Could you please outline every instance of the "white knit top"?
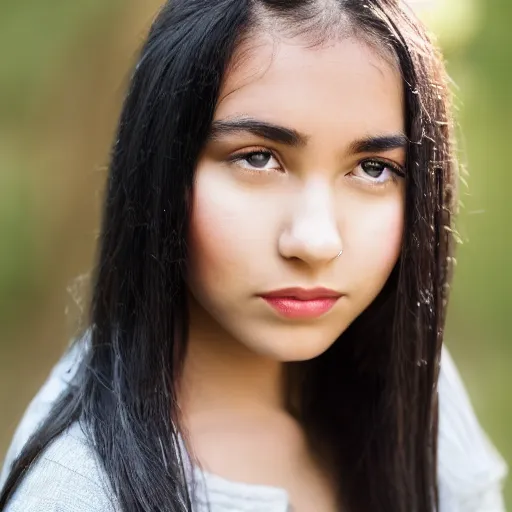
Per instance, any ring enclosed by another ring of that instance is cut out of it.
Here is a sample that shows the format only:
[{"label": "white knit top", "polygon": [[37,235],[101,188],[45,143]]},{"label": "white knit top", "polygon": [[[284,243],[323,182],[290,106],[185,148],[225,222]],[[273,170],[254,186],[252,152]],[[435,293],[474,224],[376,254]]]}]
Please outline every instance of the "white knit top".
[{"label": "white knit top", "polygon": [[[459,376],[449,354],[445,351],[443,355],[439,389],[440,394],[439,459],[438,473],[440,500],[440,512],[505,512],[501,485],[508,469],[478,424]],[[119,508],[95,454],[79,424],[74,424],[51,443],[27,473],[3,512],[119,512]],[[195,490],[197,500],[195,512],[288,512],[292,509],[285,489],[229,481],[190,466],[192,478],[198,484]],[[78,348],[65,355],[53,370],[48,379],[29,406],[16,432],[6,458],[0,480],[1,487],[10,466],[31,434],[47,414],[56,399],[72,377],[81,355]]]}]

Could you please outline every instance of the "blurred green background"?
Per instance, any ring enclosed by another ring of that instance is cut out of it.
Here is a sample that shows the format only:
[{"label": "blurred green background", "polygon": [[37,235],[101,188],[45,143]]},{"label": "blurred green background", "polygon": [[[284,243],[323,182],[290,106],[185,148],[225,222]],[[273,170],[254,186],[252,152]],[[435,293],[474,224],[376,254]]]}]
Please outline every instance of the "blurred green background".
[{"label": "blurred green background", "polygon": [[[161,0],[93,0],[72,2],[61,0],[4,0],[0,6],[0,45],[2,52],[0,79],[0,460],[4,453],[20,415],[73,334],[82,308],[87,278],[93,257],[108,153],[129,72],[137,50]],[[509,320],[510,292],[512,288],[511,233],[512,200],[508,196],[508,147],[512,129],[512,30],[512,1],[506,0],[411,0],[438,38],[454,83],[461,160],[468,166],[460,187],[461,211],[457,226],[463,242],[459,247],[446,341],[459,367],[483,426],[508,462],[512,463],[512,351]],[[506,487],[508,508],[512,508],[512,485]]]}]

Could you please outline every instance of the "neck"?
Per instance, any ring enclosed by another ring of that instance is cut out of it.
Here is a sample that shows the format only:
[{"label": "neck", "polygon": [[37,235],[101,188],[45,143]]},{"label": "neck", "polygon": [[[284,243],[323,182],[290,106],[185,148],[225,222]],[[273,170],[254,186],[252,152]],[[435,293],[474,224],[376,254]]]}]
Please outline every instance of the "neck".
[{"label": "neck", "polygon": [[228,334],[192,297],[188,308],[190,317],[188,347],[182,382],[181,409],[186,417],[212,412],[221,411],[257,412],[263,410],[284,410],[283,389],[283,364],[257,354]]}]

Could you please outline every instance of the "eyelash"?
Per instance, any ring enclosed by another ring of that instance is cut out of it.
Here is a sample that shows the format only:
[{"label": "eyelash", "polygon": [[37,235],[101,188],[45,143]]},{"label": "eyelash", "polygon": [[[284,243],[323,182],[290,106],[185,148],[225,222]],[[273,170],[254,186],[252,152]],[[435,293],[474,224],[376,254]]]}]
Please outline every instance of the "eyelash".
[{"label": "eyelash", "polygon": [[[358,162],[357,167],[369,162],[380,164],[392,172],[391,181],[396,182],[397,178],[401,178],[405,177],[405,173],[402,167],[388,160],[380,158],[367,158]],[[228,159],[229,162],[236,164],[240,162],[245,161],[252,156],[261,154],[272,157],[279,162],[279,160],[272,150],[265,149],[259,150],[252,150],[235,154]],[[377,179],[372,179],[369,175],[368,179],[360,178],[361,180],[366,182],[369,186],[373,186],[377,187],[386,185],[390,180],[382,182],[377,181]],[[251,168],[253,169],[244,168],[245,171],[259,173],[265,171],[265,169]]]},{"label": "eyelash", "polygon": [[[252,150],[235,154],[229,157],[228,161],[231,163],[236,164],[240,162],[245,161],[252,156],[261,154],[265,155],[270,156],[276,160],[279,161],[275,154],[271,151],[267,149],[263,149],[259,150]],[[259,169],[255,168],[251,169],[243,168],[249,172],[254,171],[260,173],[265,169]]]},{"label": "eyelash", "polygon": [[383,166],[385,168],[390,170],[391,174],[390,179],[383,181],[378,181],[379,178],[371,178],[368,174],[368,178],[359,178],[367,184],[368,186],[379,187],[385,186],[391,182],[396,183],[399,178],[405,178],[405,173],[404,169],[400,166],[386,159],[380,158],[367,158],[362,160],[358,163],[357,168],[367,163],[376,163]]}]

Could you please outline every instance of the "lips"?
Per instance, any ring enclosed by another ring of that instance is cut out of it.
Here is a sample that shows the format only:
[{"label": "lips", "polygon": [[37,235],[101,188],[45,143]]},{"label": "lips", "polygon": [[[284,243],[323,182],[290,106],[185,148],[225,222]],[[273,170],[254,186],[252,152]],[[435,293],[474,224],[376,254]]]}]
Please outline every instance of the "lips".
[{"label": "lips", "polygon": [[285,288],[260,295],[278,314],[287,318],[300,319],[308,319],[320,317],[332,309],[332,308],[343,294],[327,288],[315,288],[311,289],[297,288]]},{"label": "lips", "polygon": [[264,297],[286,297],[304,301],[325,298],[339,298],[342,294],[331,289],[323,288],[319,287],[310,289],[301,288],[297,287],[287,288],[274,291],[267,293],[261,295]]}]

